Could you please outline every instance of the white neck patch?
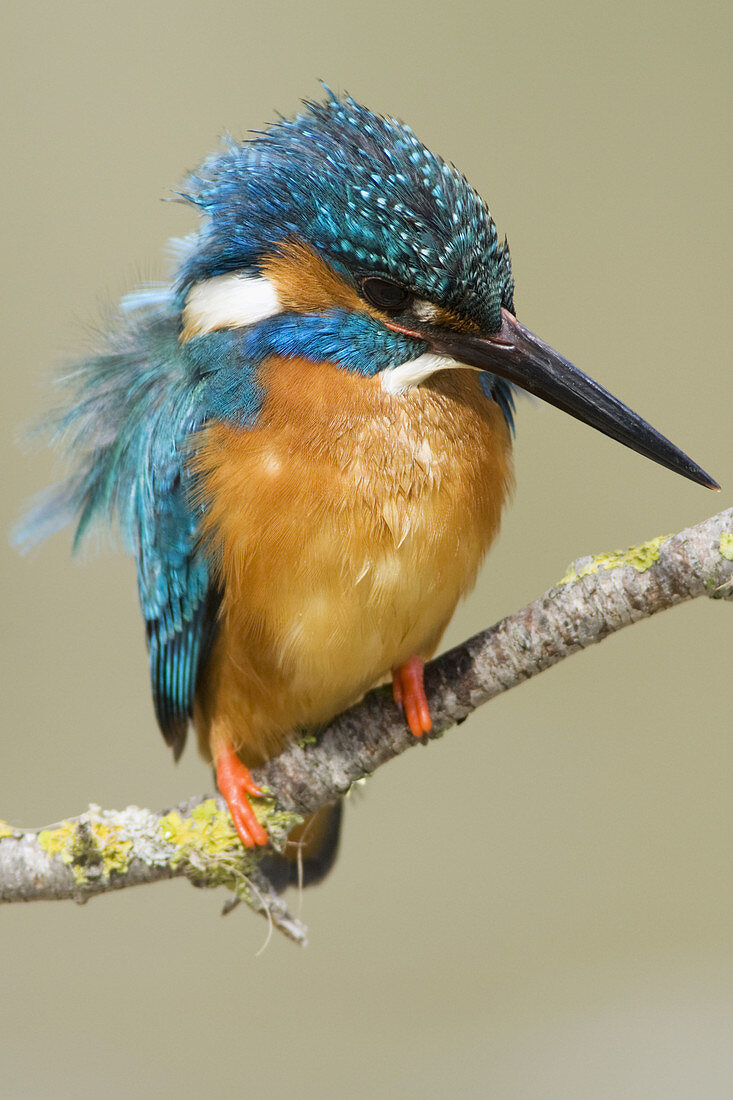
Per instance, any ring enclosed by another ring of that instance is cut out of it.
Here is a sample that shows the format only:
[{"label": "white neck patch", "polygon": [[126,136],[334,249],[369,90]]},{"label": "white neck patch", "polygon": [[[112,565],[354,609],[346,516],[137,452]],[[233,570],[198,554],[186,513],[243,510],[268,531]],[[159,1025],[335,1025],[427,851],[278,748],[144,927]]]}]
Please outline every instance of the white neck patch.
[{"label": "white neck patch", "polygon": [[220,329],[246,327],[282,312],[282,305],[275,286],[269,279],[240,272],[232,272],[205,280],[193,286],[188,294],[183,312],[183,341]]},{"label": "white neck patch", "polygon": [[450,357],[427,352],[421,355],[415,359],[390,368],[383,369],[380,373],[380,379],[383,390],[391,394],[400,394],[412,387],[417,386],[438,371],[452,368],[461,367],[460,363]]}]

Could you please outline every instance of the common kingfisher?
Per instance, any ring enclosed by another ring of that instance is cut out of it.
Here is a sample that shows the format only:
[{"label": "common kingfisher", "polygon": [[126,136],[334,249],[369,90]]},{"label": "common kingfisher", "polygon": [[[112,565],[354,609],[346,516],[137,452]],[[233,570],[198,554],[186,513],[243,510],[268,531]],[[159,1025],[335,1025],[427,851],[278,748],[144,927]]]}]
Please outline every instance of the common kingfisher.
[{"label": "common kingfisher", "polygon": [[[455,168],[428,150],[406,125],[328,91],[324,100],[240,143],[230,140],[189,177],[178,196],[202,216],[199,231],[176,244],[176,272],[170,284],[148,286],[122,300],[119,322],[100,351],[66,377],[70,397],[53,422],[73,461],[73,474],[43,501],[30,524],[38,535],[73,520],[76,546],[96,519],[113,523],[136,562],[157,721],[177,760],[192,722],[244,846],[265,846],[268,838],[250,802],[261,794],[248,770],[278,753],[294,731],[314,730],[387,678],[415,738],[432,729],[422,673],[461,597],[470,589],[496,532],[512,482],[511,452],[515,393],[527,391],[702,486],[717,487],[713,479],[645,421],[525,328],[515,317],[510,254],[484,201]],[[304,826],[304,881],[321,878],[335,858],[340,810],[337,806]]]}]

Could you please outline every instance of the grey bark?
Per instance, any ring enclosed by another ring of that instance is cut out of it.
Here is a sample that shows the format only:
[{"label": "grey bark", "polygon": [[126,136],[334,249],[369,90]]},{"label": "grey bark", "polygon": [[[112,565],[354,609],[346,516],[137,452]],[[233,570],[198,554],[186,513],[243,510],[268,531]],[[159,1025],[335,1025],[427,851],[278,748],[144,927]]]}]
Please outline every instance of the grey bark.
[{"label": "grey bark", "polygon": [[[729,509],[692,528],[628,551],[574,561],[565,578],[528,606],[437,658],[426,667],[425,683],[434,724],[430,739],[438,737],[482,704],[623,627],[703,594],[715,599],[733,599],[733,509]],[[244,853],[230,829],[222,801],[195,797],[175,810],[177,817],[131,807],[118,813],[91,807],[88,813],[49,830],[34,832],[14,829],[0,822],[0,902],[71,898],[81,902],[97,893],[183,875],[199,886],[226,885],[236,900],[244,900],[297,942],[305,942],[305,928],[294,920],[259,868],[260,853]],[[332,721],[313,744],[293,743],[253,776],[275,796],[263,806],[263,817],[275,846],[281,845],[295,821],[346,794],[352,784],[416,743],[386,688],[379,688]]]}]

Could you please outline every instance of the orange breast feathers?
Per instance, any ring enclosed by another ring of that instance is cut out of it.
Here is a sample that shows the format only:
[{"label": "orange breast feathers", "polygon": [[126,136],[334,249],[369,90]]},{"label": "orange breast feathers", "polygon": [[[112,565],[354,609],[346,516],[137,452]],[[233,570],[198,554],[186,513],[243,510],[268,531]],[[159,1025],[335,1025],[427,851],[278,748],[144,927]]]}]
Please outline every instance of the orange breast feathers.
[{"label": "orange breast feathers", "polygon": [[202,751],[209,756],[218,742],[230,741],[250,768],[279,751],[289,731],[325,722],[414,654],[427,658],[433,653],[460,597],[473,585],[481,561],[498,529],[502,507],[512,484],[509,430],[498,407],[484,397],[477,375],[467,370],[444,370],[427,383],[396,395],[385,393],[378,378],[368,379],[334,366],[298,360],[270,360],[261,371],[266,398],[257,426],[243,431],[217,422],[200,433],[194,465],[206,510],[202,533],[218,563],[223,600],[218,638],[200,684],[195,715]]}]

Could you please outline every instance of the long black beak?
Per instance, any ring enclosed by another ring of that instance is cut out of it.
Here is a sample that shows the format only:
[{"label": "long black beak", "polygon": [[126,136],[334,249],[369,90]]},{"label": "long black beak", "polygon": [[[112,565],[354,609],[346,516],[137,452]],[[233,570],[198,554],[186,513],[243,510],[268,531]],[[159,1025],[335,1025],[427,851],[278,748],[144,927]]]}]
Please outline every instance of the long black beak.
[{"label": "long black beak", "polygon": [[453,330],[425,326],[419,334],[435,352],[449,356],[460,363],[487,371],[513,383],[641,454],[701,485],[714,489],[720,489],[715,480],[643,419],[527,329],[510,313],[503,309],[500,331],[489,337],[476,336]]}]

